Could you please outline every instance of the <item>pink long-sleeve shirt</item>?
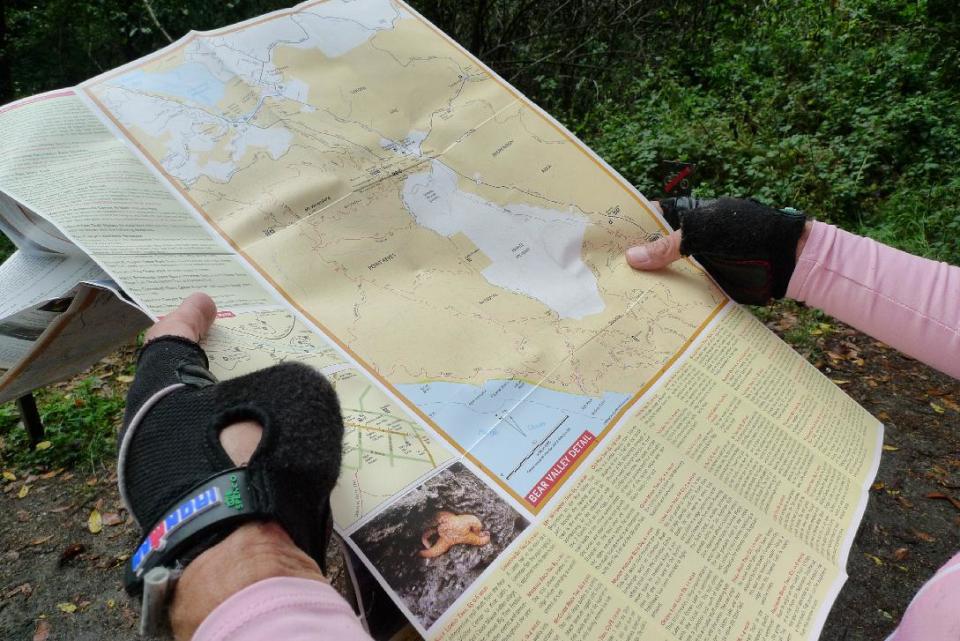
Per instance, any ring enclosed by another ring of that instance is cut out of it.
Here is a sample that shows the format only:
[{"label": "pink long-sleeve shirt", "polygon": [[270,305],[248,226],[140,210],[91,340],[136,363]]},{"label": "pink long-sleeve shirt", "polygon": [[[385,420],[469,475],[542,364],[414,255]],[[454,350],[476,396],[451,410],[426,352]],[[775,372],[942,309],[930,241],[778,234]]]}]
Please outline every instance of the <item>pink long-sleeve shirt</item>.
[{"label": "pink long-sleeve shirt", "polygon": [[[823,310],[829,314],[954,377],[960,378],[960,268],[919,258],[821,223],[815,223],[788,287],[787,295]],[[212,612],[195,633],[193,641],[264,641],[278,639],[289,641],[370,641],[345,599],[326,583],[293,578],[272,578],[256,583],[232,596]],[[888,641],[957,641],[960,637],[960,553],[939,570],[914,597],[899,626]]]}]

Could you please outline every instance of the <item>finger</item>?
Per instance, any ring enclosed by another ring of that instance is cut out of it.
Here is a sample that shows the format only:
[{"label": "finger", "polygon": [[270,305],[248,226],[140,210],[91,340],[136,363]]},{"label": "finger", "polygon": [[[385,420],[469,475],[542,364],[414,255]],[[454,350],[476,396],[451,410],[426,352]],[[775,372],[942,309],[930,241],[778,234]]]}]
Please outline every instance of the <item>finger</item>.
[{"label": "finger", "polygon": [[213,300],[206,294],[198,292],[187,297],[178,308],[162,318],[147,331],[145,338],[145,342],[164,336],[179,336],[194,341],[199,341],[207,332],[216,318],[216,306]]},{"label": "finger", "polygon": [[629,248],[626,253],[627,262],[632,268],[643,270],[655,270],[660,269],[681,258],[680,250],[681,232],[676,231],[654,242]]}]

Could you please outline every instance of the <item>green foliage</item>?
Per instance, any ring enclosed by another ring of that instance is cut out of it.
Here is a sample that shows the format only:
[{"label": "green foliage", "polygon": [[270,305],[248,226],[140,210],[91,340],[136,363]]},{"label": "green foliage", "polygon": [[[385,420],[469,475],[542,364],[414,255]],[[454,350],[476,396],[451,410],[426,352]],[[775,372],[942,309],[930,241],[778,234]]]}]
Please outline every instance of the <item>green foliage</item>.
[{"label": "green foliage", "polygon": [[955,8],[942,25],[931,19],[950,9],[928,3],[891,0],[851,0],[841,3],[772,1],[725,11],[711,36],[712,45],[680,48],[663,57],[661,64],[638,74],[625,91],[606,98],[587,113],[567,116],[590,145],[643,191],[655,196],[660,188],[657,164],[666,158],[698,163],[699,195],[749,195],[774,204],[789,205],[915,253],[960,263],[960,184],[954,176],[960,154],[960,56],[955,32],[959,13]]},{"label": "green foliage", "polygon": [[[0,98],[7,100],[53,89],[71,86],[165,46],[169,42],[160,27],[175,40],[192,29],[205,30],[223,26],[293,4],[283,0],[234,0],[214,2],[167,0],[136,1],[120,0],[46,0],[40,3],[29,0],[5,0],[6,44],[0,38],[0,58],[8,61],[10,87],[3,87],[3,75],[0,75]],[[147,5],[153,7],[157,20],[152,19]]]},{"label": "green foliage", "polygon": [[15,249],[15,247],[11,241],[4,235],[0,232],[0,263],[6,260],[9,255],[12,254]]},{"label": "green foliage", "polygon": [[116,434],[125,404],[123,394],[106,386],[95,376],[84,380],[68,392],[52,389],[45,390],[38,395],[38,407],[45,429],[45,440],[51,443],[46,449],[29,450],[27,433],[19,423],[19,415],[14,403],[0,404],[0,467],[24,470],[38,470],[77,466],[93,473],[103,462],[116,456]]}]

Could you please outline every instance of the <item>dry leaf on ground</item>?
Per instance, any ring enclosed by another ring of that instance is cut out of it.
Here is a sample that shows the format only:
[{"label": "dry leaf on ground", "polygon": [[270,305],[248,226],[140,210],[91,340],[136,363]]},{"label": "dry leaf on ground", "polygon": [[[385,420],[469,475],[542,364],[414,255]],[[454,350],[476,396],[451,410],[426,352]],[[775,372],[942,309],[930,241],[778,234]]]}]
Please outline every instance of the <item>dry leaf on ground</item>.
[{"label": "dry leaf on ground", "polygon": [[101,513],[97,509],[93,509],[90,513],[88,518],[87,525],[89,531],[94,534],[98,534],[102,530],[103,524]]},{"label": "dry leaf on ground", "polygon": [[51,627],[49,621],[45,619],[41,619],[37,624],[32,641],[47,641],[50,635]]}]

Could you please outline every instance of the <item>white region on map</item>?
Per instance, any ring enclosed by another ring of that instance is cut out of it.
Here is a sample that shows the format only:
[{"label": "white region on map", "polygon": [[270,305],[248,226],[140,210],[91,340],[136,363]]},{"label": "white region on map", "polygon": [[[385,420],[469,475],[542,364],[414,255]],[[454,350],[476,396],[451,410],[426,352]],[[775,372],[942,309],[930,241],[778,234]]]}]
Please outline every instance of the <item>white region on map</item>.
[{"label": "white region on map", "polygon": [[605,306],[599,294],[595,276],[581,259],[584,232],[589,221],[573,211],[567,213],[521,204],[502,206],[457,189],[459,176],[440,160],[432,160],[430,173],[413,174],[406,179],[403,189],[403,203],[420,225],[447,237],[463,232],[493,263],[481,271],[483,277],[496,286],[535,298],[556,312],[560,318],[580,319],[603,311]]}]

